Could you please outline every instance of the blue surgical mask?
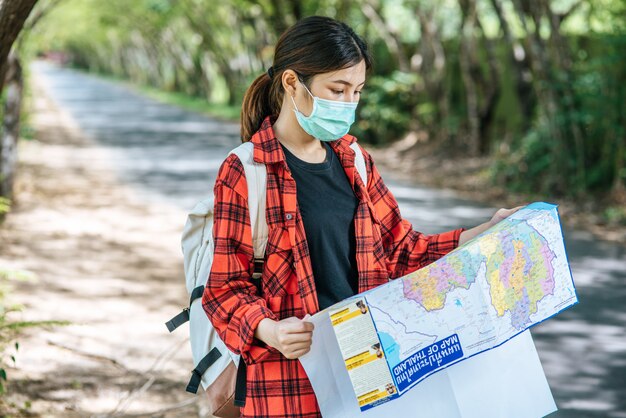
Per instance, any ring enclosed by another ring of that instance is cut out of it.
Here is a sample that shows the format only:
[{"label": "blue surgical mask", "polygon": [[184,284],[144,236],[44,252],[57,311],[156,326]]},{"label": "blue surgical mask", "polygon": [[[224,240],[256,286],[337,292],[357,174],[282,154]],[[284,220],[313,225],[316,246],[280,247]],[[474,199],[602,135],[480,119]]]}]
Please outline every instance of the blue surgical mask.
[{"label": "blue surgical mask", "polygon": [[358,102],[347,102],[322,99],[313,95],[302,81],[301,83],[314,100],[313,109],[310,115],[306,116],[299,111],[293,97],[291,97],[295,108],[296,117],[303,130],[312,136],[322,141],[332,141],[340,138],[347,134],[351,126],[355,119],[355,113]]}]

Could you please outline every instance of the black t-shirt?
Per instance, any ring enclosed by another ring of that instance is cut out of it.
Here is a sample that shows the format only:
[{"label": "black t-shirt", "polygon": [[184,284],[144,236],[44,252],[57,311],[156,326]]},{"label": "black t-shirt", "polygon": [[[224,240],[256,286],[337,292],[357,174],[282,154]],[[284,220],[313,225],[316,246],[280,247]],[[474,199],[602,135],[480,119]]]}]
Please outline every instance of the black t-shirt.
[{"label": "black t-shirt", "polygon": [[358,203],[341,163],[328,143],[322,142],[326,150],[326,160],[320,163],[308,163],[298,158],[283,146],[288,166],[296,183],[298,205],[302,216],[309,250],[320,309],[323,309],[358,292],[358,273],[356,261],[356,243],[354,227],[354,217]]}]

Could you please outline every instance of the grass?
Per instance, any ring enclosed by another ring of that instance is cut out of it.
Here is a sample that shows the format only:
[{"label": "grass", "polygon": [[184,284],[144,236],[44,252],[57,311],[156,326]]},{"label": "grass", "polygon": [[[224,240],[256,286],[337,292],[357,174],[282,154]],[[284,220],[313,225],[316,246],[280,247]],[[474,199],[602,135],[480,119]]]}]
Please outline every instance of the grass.
[{"label": "grass", "polygon": [[619,225],[626,226],[626,207],[614,205],[612,206],[608,206],[603,212],[603,219],[606,221],[608,225],[618,226]]},{"label": "grass", "polygon": [[238,123],[241,109],[239,106],[233,106],[225,104],[211,103],[203,99],[189,96],[183,93],[163,91],[153,87],[145,86],[134,86],[143,94],[160,102],[173,105],[221,119]]},{"label": "grass", "polygon": [[153,99],[159,102],[176,106],[192,111],[200,113],[219,119],[232,122],[239,122],[241,107],[238,105],[230,105],[223,103],[216,103],[210,102],[203,98],[190,96],[184,93],[178,92],[169,92],[151,86],[136,84],[129,80],[112,74],[92,72],[82,68],[72,67],[72,69],[107,80],[118,82],[145,96]]},{"label": "grass", "polygon": [[5,214],[9,212],[11,207],[11,200],[5,197],[0,196],[0,218]]}]

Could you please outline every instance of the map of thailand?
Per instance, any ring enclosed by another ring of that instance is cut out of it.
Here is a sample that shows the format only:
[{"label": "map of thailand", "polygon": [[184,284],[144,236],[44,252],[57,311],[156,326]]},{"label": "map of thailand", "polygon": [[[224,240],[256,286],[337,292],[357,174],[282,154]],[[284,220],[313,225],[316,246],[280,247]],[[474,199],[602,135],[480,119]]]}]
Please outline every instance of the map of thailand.
[{"label": "map of thailand", "polygon": [[[427,311],[443,309],[447,294],[455,288],[468,289],[474,282],[483,263],[486,269],[486,277],[489,284],[491,302],[500,318],[508,311],[511,315],[511,322],[516,329],[523,329],[531,322],[529,316],[537,312],[537,303],[546,296],[553,294],[555,285],[553,263],[556,257],[545,238],[532,229],[525,220],[511,220],[481,239],[477,244],[422,269],[403,280],[404,297],[415,301]],[[515,225],[517,234],[513,236],[507,229]]]},{"label": "map of thailand", "polygon": [[[389,367],[375,369],[379,380],[375,388],[355,388],[362,411],[395,398],[431,374],[454,363],[500,345],[530,327],[577,303],[577,299],[564,245],[557,207],[546,203],[533,203],[440,259],[417,271],[339,304],[329,310],[337,338],[347,364],[377,364],[377,358]],[[370,327],[368,344],[374,349],[362,351],[347,334],[357,331],[362,335]],[[354,383],[361,380],[358,368],[350,371]],[[377,341],[382,350],[377,352]]]}]

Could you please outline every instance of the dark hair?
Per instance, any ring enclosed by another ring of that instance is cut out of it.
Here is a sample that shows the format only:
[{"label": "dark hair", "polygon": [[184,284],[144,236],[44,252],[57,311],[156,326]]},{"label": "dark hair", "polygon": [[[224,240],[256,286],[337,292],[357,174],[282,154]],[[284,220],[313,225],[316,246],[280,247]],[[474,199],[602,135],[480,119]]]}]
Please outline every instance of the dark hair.
[{"label": "dark hair", "polygon": [[311,16],[298,21],[281,35],[276,45],[273,64],[268,71],[255,79],[244,95],[241,113],[241,136],[243,142],[247,142],[259,128],[265,117],[279,113],[284,93],[281,80],[282,74],[286,69],[291,69],[301,76],[305,84],[315,75],[347,68],[356,65],[364,60],[367,72],[371,69],[372,61],[365,42],[346,24],[328,17],[318,16]]}]

